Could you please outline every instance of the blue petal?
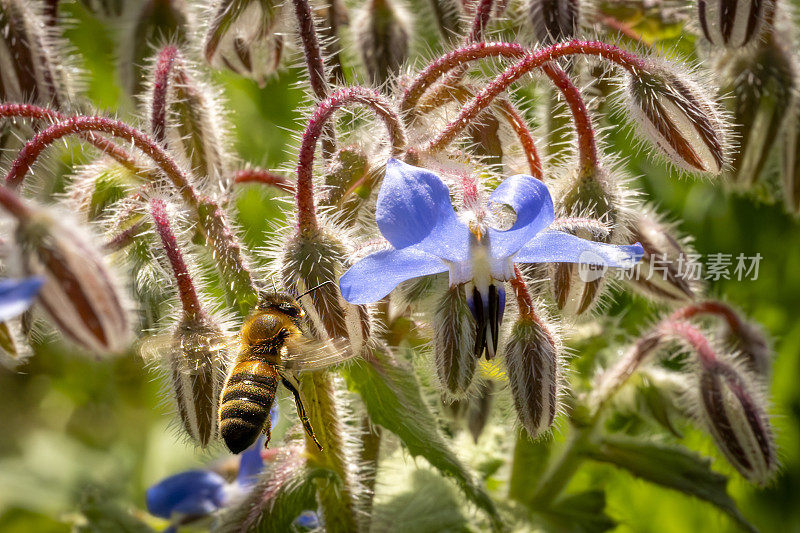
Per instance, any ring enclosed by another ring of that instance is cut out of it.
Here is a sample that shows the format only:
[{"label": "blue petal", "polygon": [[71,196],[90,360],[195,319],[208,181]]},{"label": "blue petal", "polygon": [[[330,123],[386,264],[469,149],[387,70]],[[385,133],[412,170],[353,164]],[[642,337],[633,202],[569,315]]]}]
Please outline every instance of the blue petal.
[{"label": "blue petal", "polygon": [[6,321],[19,315],[29,308],[38,294],[45,280],[39,277],[33,277],[17,280],[8,279],[0,280],[0,322]]},{"label": "blue petal", "polygon": [[470,229],[458,219],[451,202],[448,188],[437,175],[427,170],[412,166],[395,159],[390,159],[387,164],[387,169],[379,194],[376,207],[376,220],[381,233],[397,250],[413,245],[419,249],[441,258],[455,262],[467,260],[468,254]]},{"label": "blue petal", "polygon": [[[241,453],[239,469],[237,476],[237,482],[243,486],[249,486],[253,484],[257,481],[258,474],[262,471],[264,465],[263,460],[261,455],[261,451],[264,447],[266,437],[262,434],[250,448]],[[271,423],[274,423],[276,419],[271,418]]]},{"label": "blue petal", "polygon": [[304,511],[295,519],[294,524],[299,527],[310,529],[317,529],[320,525],[319,518],[316,512],[308,510]]},{"label": "blue petal", "polygon": [[171,518],[173,514],[190,515],[194,516],[208,514],[224,506],[226,481],[220,475],[210,471],[195,470],[182,473],[169,477],[146,490],[146,503],[148,511],[155,516],[166,518]]},{"label": "blue petal", "polygon": [[583,239],[573,235],[558,231],[547,231],[539,234],[521,249],[513,259],[516,263],[538,263],[563,262],[627,268],[633,266],[643,256],[643,247],[638,243],[632,245],[622,246],[599,243]]},{"label": "blue petal", "polygon": [[527,175],[514,175],[503,181],[491,194],[489,202],[509,205],[513,208],[517,216],[514,225],[507,231],[489,229],[492,258],[498,258],[509,257],[515,253],[540,232],[549,226],[554,221],[554,211],[552,199],[546,186],[542,181]]},{"label": "blue petal", "polygon": [[342,295],[348,302],[355,304],[364,304],[374,302],[384,297],[401,282],[409,279],[447,271],[449,267],[439,258],[419,250],[415,247],[410,247],[399,250],[389,249],[372,254],[357,262],[346,272],[341,276],[339,283]]}]

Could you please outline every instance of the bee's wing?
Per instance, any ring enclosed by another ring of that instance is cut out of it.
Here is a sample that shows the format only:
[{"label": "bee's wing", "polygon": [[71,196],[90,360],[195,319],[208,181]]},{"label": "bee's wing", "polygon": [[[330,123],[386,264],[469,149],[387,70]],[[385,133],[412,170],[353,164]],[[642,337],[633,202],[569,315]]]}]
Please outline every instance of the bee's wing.
[{"label": "bee's wing", "polygon": [[183,336],[179,343],[174,334],[162,334],[148,337],[139,343],[137,350],[144,361],[148,364],[162,365],[167,364],[172,366],[179,363],[186,372],[195,372],[198,366],[202,364],[206,358],[226,357],[226,353],[234,353],[238,348],[238,336],[222,335],[213,337],[195,336]]},{"label": "bee's wing", "polygon": [[281,357],[281,367],[287,370],[293,371],[323,369],[351,359],[355,356],[350,348],[349,342],[343,339],[338,339],[333,341],[323,342],[298,335],[287,341]]}]

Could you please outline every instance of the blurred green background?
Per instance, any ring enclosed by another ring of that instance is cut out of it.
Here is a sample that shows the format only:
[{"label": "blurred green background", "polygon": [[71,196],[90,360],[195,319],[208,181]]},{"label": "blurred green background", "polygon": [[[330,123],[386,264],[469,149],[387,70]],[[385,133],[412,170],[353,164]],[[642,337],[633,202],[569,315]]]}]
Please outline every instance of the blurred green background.
[{"label": "blurred green background", "polygon": [[[15,373],[0,368],[0,532],[67,531],[73,528],[98,531],[136,530],[138,526],[126,518],[130,512],[160,528],[164,523],[148,518],[143,509],[145,488],[165,476],[187,468],[199,467],[208,461],[170,431],[167,409],[159,405],[159,385],[135,355],[99,363],[49,344]],[[767,489],[755,490],[733,474],[730,489],[745,516],[764,532],[800,532],[800,319],[800,234],[797,223],[778,206],[761,205],[747,198],[730,195],[715,181],[681,178],[645,157],[634,157],[627,163],[632,173],[643,177],[634,183],[691,235],[700,254],[725,253],[763,256],[757,281],[722,280],[710,285],[710,295],[723,297],[764,326],[774,340],[775,352],[772,406],[783,468],[779,479]],[[224,73],[214,75],[225,91],[235,129],[235,149],[243,160],[273,169],[291,161],[294,144],[291,133],[300,130],[303,92],[296,87],[297,71],[288,71],[262,88],[245,79]],[[720,512],[693,499],[648,484],[604,466],[593,465],[584,469],[573,483],[604,486],[608,493],[608,513],[622,524],[617,531],[646,532],[735,531],[735,527]],[[121,90],[114,54],[121,35],[89,15],[75,2],[63,8],[75,22],[67,33],[87,78],[87,95],[99,110],[129,118],[135,108]],[[249,244],[262,244],[276,213],[273,192],[251,186],[241,194],[239,221]],[[624,311],[624,326],[633,332],[647,324],[654,311],[639,300],[622,296],[613,310]],[[707,439],[693,432],[687,437],[694,448],[715,456],[715,467],[726,473],[732,473]],[[608,146],[623,155],[632,153],[629,141],[620,131]]]}]

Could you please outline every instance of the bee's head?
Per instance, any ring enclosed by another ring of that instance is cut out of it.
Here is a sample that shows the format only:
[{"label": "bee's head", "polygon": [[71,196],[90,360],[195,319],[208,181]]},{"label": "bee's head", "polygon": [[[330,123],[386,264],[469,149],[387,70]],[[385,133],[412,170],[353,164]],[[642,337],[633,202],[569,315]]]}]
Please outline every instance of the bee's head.
[{"label": "bee's head", "polygon": [[304,313],[301,307],[295,298],[286,292],[264,292],[260,294],[257,311],[271,311],[280,313],[285,315],[295,322],[302,318]]}]

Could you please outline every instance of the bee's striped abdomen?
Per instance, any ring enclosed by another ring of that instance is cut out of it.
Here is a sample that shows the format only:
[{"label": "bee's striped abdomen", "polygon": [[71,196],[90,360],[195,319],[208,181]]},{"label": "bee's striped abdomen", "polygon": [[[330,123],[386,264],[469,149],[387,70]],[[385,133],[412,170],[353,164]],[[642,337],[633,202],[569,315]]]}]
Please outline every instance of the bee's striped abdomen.
[{"label": "bee's striped abdomen", "polygon": [[249,447],[267,427],[269,412],[274,401],[279,379],[277,371],[269,364],[253,360],[236,363],[223,388],[220,410],[220,433],[232,453],[239,453]]}]

